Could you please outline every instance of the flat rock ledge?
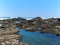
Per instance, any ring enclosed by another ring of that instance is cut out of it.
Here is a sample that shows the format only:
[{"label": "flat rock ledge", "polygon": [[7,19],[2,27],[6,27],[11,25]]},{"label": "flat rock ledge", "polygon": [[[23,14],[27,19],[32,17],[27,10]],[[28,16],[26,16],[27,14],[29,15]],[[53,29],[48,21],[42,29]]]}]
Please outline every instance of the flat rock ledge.
[{"label": "flat rock ledge", "polygon": [[18,32],[19,31],[13,28],[7,28],[3,30],[1,28],[0,31],[0,45],[29,45],[26,43],[19,42],[19,38],[20,40],[22,36],[17,34]]}]

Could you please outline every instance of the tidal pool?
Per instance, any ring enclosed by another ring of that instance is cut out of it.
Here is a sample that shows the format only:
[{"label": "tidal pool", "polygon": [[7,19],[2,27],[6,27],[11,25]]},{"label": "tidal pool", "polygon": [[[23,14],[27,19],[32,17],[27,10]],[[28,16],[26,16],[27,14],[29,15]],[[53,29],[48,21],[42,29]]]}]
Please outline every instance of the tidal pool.
[{"label": "tidal pool", "polygon": [[60,36],[56,36],[52,34],[46,34],[38,32],[32,32],[26,31],[23,29],[19,29],[18,28],[19,32],[18,34],[22,35],[22,38],[20,40],[21,42],[25,42],[30,44],[31,45],[60,45]]}]

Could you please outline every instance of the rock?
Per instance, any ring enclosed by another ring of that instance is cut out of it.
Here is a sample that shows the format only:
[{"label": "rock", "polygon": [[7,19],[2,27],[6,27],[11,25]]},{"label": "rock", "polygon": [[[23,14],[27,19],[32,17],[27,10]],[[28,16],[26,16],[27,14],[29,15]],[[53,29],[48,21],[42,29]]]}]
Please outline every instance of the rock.
[{"label": "rock", "polygon": [[24,29],[30,26],[28,25],[30,24],[24,24],[23,27]]},{"label": "rock", "polygon": [[20,42],[20,45],[28,45],[30,44]]},{"label": "rock", "polygon": [[25,28],[26,31],[36,31],[36,28],[32,26]]},{"label": "rock", "polygon": [[13,35],[4,35],[0,37],[4,37],[4,40],[11,40],[12,42],[12,39],[17,39],[18,40],[22,37],[19,35],[15,35],[11,34]]},{"label": "rock", "polygon": [[4,31],[2,28],[0,31],[0,45],[20,45],[19,40],[21,37],[21,35],[17,35],[18,31],[19,30],[13,29],[15,28],[8,26],[10,27],[5,28],[4,26]]},{"label": "rock", "polygon": [[4,41],[4,37],[1,37],[0,35],[0,42],[3,42]]},{"label": "rock", "polygon": [[50,33],[60,36],[60,29],[53,29],[55,28],[51,29],[52,28],[48,29],[49,28],[41,30],[40,31],[40,32],[45,33]]},{"label": "rock", "polygon": [[0,35],[12,34],[15,34],[19,31],[14,29],[13,30],[7,29],[9,30],[5,29],[7,30],[0,30]]},{"label": "rock", "polygon": [[37,17],[30,20],[32,20],[39,21],[43,19],[41,17]]},{"label": "rock", "polygon": [[5,41],[5,44],[8,45],[6,44],[10,45],[8,44],[15,45],[21,45],[19,44],[20,42],[18,40],[14,39],[11,40],[13,41]]},{"label": "rock", "polygon": [[3,42],[1,42],[0,45],[5,45],[5,43]]},{"label": "rock", "polygon": [[5,45],[12,45],[12,43],[8,41],[5,41]]}]

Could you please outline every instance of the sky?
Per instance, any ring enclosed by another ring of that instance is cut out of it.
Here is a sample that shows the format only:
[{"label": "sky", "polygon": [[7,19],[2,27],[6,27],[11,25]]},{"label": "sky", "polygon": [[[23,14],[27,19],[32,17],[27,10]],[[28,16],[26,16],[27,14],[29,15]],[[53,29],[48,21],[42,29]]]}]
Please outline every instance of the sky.
[{"label": "sky", "polygon": [[60,17],[60,0],[0,0],[0,17],[24,17],[28,18],[35,17],[40,17],[44,18],[53,17]]}]

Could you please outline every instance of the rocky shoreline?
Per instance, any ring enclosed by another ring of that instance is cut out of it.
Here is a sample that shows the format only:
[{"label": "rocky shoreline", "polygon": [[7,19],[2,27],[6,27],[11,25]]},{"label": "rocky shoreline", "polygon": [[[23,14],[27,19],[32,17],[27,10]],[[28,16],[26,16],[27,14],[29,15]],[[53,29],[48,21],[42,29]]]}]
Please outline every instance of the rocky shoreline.
[{"label": "rocky shoreline", "polygon": [[17,28],[21,28],[26,30],[27,31],[33,31],[31,32],[37,31],[43,33],[51,33],[57,35],[55,36],[60,36],[60,18],[54,18],[42,19],[41,17],[37,17],[30,20],[27,20],[23,18],[17,17],[19,18],[14,18],[10,19],[0,20],[0,45],[30,45],[26,43],[19,42],[19,38],[20,40],[22,36],[17,34],[19,31],[15,29]]},{"label": "rocky shoreline", "polygon": [[42,33],[50,33],[54,34],[58,36],[60,36],[60,18],[50,18],[44,19],[40,17],[37,17],[30,20],[28,20],[21,18],[22,19],[18,18],[14,20],[17,20],[18,24],[17,22],[16,24],[18,28],[22,28],[26,30],[27,31],[38,31]]},{"label": "rocky shoreline", "polygon": [[[22,42],[19,42],[19,39],[21,39],[22,36],[21,35],[18,35],[18,32],[20,32],[14,28],[15,28],[14,25],[8,22],[8,23],[7,22],[6,23],[4,22],[4,23],[2,23],[0,22],[0,45],[28,45],[27,43],[22,43]],[[8,23],[9,23],[9,24]],[[3,26],[4,25],[4,26]],[[8,26],[7,25],[8,25]],[[13,26],[12,26],[13,25]],[[6,27],[5,27],[6,26]]]}]

